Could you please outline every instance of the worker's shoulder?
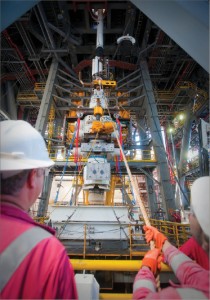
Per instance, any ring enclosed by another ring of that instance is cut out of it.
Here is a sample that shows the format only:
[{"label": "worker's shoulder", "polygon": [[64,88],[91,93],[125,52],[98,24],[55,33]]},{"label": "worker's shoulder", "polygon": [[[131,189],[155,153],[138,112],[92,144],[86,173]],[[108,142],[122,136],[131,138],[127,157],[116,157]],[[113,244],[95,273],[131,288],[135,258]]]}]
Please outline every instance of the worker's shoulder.
[{"label": "worker's shoulder", "polygon": [[46,226],[47,227],[37,224],[32,226],[28,229],[31,235],[32,233],[33,237],[37,237],[40,238],[40,242],[42,240],[49,239],[53,242],[56,243],[61,244],[59,240],[55,237],[54,232],[54,231],[50,229],[50,228]]},{"label": "worker's shoulder", "polygon": [[200,246],[196,240],[195,241],[194,237],[190,237],[184,244],[185,244],[189,247],[200,248]]},{"label": "worker's shoulder", "polygon": [[61,255],[65,252],[66,252],[65,248],[62,244],[53,234],[53,233],[42,227],[38,226],[34,226],[30,228],[29,232],[31,236],[30,240],[31,239],[32,240],[36,239],[37,241],[35,248],[37,248],[35,250],[41,253],[42,252],[50,252],[52,256],[53,254],[57,255],[61,254]]}]

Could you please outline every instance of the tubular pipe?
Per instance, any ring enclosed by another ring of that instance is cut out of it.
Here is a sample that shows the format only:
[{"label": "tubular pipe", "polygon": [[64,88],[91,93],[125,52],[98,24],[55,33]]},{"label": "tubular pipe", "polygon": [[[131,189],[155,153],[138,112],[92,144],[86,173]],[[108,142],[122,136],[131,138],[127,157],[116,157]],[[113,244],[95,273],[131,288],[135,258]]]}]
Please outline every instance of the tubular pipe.
[{"label": "tubular pipe", "polygon": [[97,34],[96,49],[99,47],[102,47],[102,49],[104,45],[103,40],[103,9],[98,9],[98,17],[97,21],[98,23],[97,30]]},{"label": "tubular pipe", "polygon": [[[78,259],[70,259],[70,261],[72,265],[74,270],[88,270],[92,271],[96,270],[105,271],[123,271],[134,272],[138,272],[142,264],[142,260],[98,260]],[[164,272],[171,272],[171,270],[166,264],[162,263],[161,264],[161,271]]]}]

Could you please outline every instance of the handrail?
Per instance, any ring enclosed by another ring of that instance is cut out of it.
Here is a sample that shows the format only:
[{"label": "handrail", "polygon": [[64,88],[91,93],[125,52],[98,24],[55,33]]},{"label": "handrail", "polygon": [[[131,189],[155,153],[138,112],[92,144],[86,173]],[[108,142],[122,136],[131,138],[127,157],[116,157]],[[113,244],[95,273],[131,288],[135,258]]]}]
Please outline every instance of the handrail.
[{"label": "handrail", "polygon": [[190,226],[189,224],[185,224],[167,221],[152,219],[150,219],[151,223],[151,225],[157,228],[157,229],[168,237],[169,241],[177,247],[180,247],[184,242],[188,240],[191,235],[190,230]]},{"label": "handrail", "polygon": [[[70,261],[72,265],[74,270],[78,270],[83,271],[81,270],[98,271],[96,270],[103,271],[119,271],[136,272],[139,270],[142,264],[142,260],[100,260],[92,259],[94,260],[88,259],[70,259]],[[161,263],[161,272],[171,272],[171,268],[167,265],[163,263]]]},{"label": "handrail", "polygon": [[[130,162],[157,162],[157,160],[153,151],[147,150],[138,150],[142,152],[138,155],[138,154],[133,158],[128,157],[127,161]],[[51,151],[49,155],[51,159],[55,161],[66,161],[66,157],[65,157],[62,159],[57,159],[55,152],[57,149],[53,152],[52,150],[54,149],[51,149]],[[73,162],[74,162],[74,155],[70,155],[68,158],[68,161]],[[82,157],[80,161],[83,162],[87,162],[87,158]]]}]

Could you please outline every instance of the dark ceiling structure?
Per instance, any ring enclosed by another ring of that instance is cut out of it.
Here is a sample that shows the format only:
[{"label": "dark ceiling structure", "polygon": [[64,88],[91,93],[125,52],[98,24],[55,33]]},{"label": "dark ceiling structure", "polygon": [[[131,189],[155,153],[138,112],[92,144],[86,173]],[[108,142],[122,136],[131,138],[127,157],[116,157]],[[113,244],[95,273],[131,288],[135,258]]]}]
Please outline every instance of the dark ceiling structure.
[{"label": "dark ceiling structure", "polygon": [[[69,78],[79,85],[81,81],[91,83],[91,59],[95,56],[96,42],[96,22],[93,17],[93,9],[105,8],[104,27],[104,59],[109,59],[109,66],[114,80],[118,81],[139,69],[140,60],[147,61],[155,95],[159,118],[162,125],[173,120],[177,113],[187,110],[192,109],[196,116],[207,120],[209,115],[208,105],[209,81],[209,74],[187,53],[181,47],[130,1],[97,1],[36,1],[28,11],[1,32],[1,78],[2,112],[8,112],[6,101],[8,90],[8,81],[12,87],[16,105],[19,113],[21,109],[35,114],[40,104],[52,59],[55,58],[59,63],[60,69],[63,73],[58,80],[62,81],[63,89],[56,87],[55,107],[57,116],[62,114],[69,108],[63,100],[68,96],[65,90],[65,78]],[[139,94],[135,89],[136,82],[131,80],[126,87],[134,99]],[[135,39],[135,44],[131,44],[127,39],[118,44],[117,40],[127,34]],[[135,112],[139,110],[138,100],[132,104],[131,111]]]}]

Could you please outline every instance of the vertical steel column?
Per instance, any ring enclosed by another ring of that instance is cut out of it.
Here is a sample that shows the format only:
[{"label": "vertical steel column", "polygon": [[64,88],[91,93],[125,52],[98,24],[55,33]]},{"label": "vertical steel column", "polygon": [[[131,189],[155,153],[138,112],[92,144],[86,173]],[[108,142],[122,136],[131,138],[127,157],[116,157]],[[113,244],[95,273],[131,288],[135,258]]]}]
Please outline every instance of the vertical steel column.
[{"label": "vertical steel column", "polygon": [[[136,113],[137,123],[137,128],[139,133],[140,141],[140,145],[144,144],[142,142],[142,141],[146,141],[148,137],[147,136],[146,130],[145,127],[145,119],[141,117],[138,117]],[[142,158],[144,159],[151,159],[151,146],[147,145],[149,146],[145,146],[141,148],[144,150],[149,150],[147,151],[142,151]],[[146,158],[145,157],[146,155]]]},{"label": "vertical steel column", "polygon": [[15,99],[14,90],[12,86],[11,81],[7,81],[6,83],[7,95],[7,101],[6,103],[7,107],[7,111],[11,119],[16,120],[17,120],[17,107]]},{"label": "vertical steel column", "polygon": [[[204,125],[205,123],[206,122],[201,119],[200,118],[198,128],[199,146],[199,161],[200,177],[203,176],[209,176],[210,164],[209,154],[208,151],[208,142],[207,131],[205,128],[206,126]],[[206,134],[207,145],[206,145],[207,147],[205,147],[205,142],[203,137],[205,136]]]},{"label": "vertical steel column", "polygon": [[[154,183],[152,179],[153,175],[152,172],[148,172],[151,177],[145,176],[146,180],[146,185],[148,196],[148,203],[151,213],[152,217],[154,214],[157,210],[158,209],[156,195],[154,189]],[[139,116],[136,113],[137,121],[137,128],[139,133],[140,139],[140,145],[142,140],[146,141],[147,140],[147,136],[145,128],[145,119],[141,117],[137,117]],[[150,150],[151,146],[144,146],[144,150],[146,147],[149,152]],[[147,154],[147,158],[150,159],[151,159],[151,154]],[[144,151],[143,153],[143,159],[144,157]]]},{"label": "vertical steel column", "polygon": [[43,137],[45,132],[47,123],[48,121],[48,117],[50,109],[52,102],[52,94],[54,89],[54,85],[56,80],[56,76],[58,68],[58,61],[54,58],[51,65],[49,72],[48,78],[46,84],[40,108],[35,127],[42,135]]},{"label": "vertical steel column", "polygon": [[44,178],[44,183],[42,192],[40,198],[40,200],[38,208],[37,216],[40,217],[44,217],[47,211],[48,206],[49,202],[50,193],[52,185],[53,178],[53,174],[50,173],[47,177]]},{"label": "vertical steel column", "polygon": [[168,211],[169,208],[175,209],[174,191],[171,185],[170,180],[170,176],[169,169],[167,161],[166,154],[162,138],[161,131],[160,123],[158,117],[158,113],[157,109],[154,95],[153,88],[146,61],[140,62],[140,67],[142,74],[142,79],[144,86],[144,93],[146,96],[145,100],[146,112],[151,133],[153,145],[156,157],[158,161],[158,166],[157,166],[160,176],[160,180],[161,184],[160,188],[164,209],[166,213],[167,220],[169,216]]},{"label": "vertical steel column", "polygon": [[178,167],[179,176],[182,177],[183,173],[183,169],[184,163],[187,159],[187,155],[189,148],[190,141],[191,135],[191,129],[192,117],[190,109],[189,110],[185,112],[185,121],[183,127],[183,133],[181,147],[180,158],[179,162]]},{"label": "vertical steel column", "polygon": [[105,205],[109,206],[113,206],[114,204],[114,199],[115,189],[116,183],[117,181],[116,176],[112,175],[111,178],[111,185],[110,190],[106,192],[106,196],[105,200],[106,198],[105,202],[106,201]]},{"label": "vertical steel column", "polygon": [[180,158],[178,166],[178,176],[180,179],[180,189],[181,187],[180,195],[182,204],[184,207],[189,206],[188,194],[187,193],[185,187],[185,176],[183,173],[183,169],[184,163],[187,159],[187,155],[189,148],[190,140],[191,136],[191,132],[192,116],[190,108],[185,114],[186,117],[185,122],[183,128],[183,134],[181,147]]},{"label": "vertical steel column", "polygon": [[[158,209],[156,196],[154,188],[154,183],[152,179],[152,178],[151,178],[147,176],[145,177],[146,181],[146,185],[148,196],[148,203],[151,213],[151,217],[153,217],[155,212],[158,210],[156,209]],[[152,173],[150,173],[151,177],[152,177]]]},{"label": "vertical steel column", "polygon": [[83,204],[85,205],[89,205],[88,196],[89,198],[89,190],[85,190],[84,192],[85,194],[85,198]]},{"label": "vertical steel column", "polygon": [[180,154],[180,150],[178,154],[178,149],[175,148],[174,141],[172,133],[170,133],[171,146],[173,157],[174,164],[177,172],[176,176],[177,180],[175,191],[175,202],[177,207],[179,208],[181,204],[182,207],[182,203],[180,203],[181,199],[181,191],[182,193],[180,182],[178,169],[178,165]]}]

